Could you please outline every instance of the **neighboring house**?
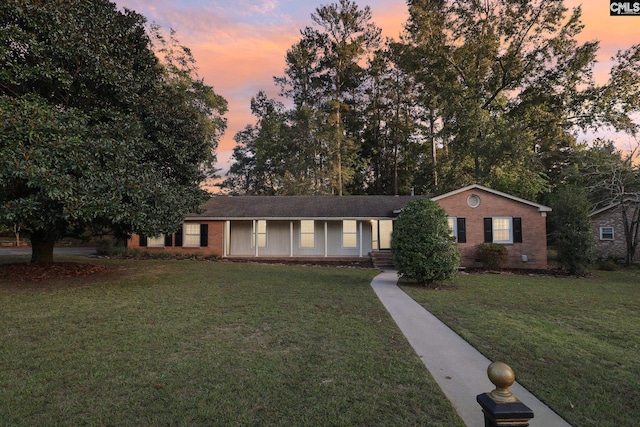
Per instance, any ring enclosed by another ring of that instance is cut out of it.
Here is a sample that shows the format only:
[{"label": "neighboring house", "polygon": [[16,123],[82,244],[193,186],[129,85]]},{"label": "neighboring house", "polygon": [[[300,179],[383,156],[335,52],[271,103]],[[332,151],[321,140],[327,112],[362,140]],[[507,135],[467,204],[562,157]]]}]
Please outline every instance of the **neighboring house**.
[{"label": "neighboring house", "polygon": [[[393,223],[402,209],[409,201],[427,196],[214,196],[204,204],[202,213],[187,216],[181,229],[171,235],[149,238],[134,235],[129,242],[129,248],[145,248],[185,252],[193,251],[208,255],[213,254],[226,258],[249,258],[299,260],[361,260],[370,257],[372,253],[389,252]],[[509,268],[546,268],[546,214],[550,208],[477,185],[473,185],[432,198],[447,211],[452,232],[457,238],[464,266],[475,266],[475,245],[487,241],[504,244],[509,250]]]},{"label": "neighboring house", "polygon": [[[624,230],[622,210],[620,203],[614,203],[590,214],[590,218],[595,242],[594,251],[596,256],[604,258],[626,259],[626,239]],[[637,251],[633,261],[640,261],[640,251]],[[634,210],[632,205],[630,213]]]}]

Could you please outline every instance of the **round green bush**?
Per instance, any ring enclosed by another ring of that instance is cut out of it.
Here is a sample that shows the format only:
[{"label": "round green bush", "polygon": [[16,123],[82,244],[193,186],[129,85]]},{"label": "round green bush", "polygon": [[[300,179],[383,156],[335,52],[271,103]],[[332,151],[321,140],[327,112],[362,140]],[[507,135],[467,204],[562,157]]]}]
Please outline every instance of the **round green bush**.
[{"label": "round green bush", "polygon": [[456,245],[455,239],[451,234],[448,224],[446,212],[434,201],[427,199],[418,199],[410,202],[404,207],[394,225],[391,247],[395,266],[400,276],[419,283],[427,283],[450,279],[458,269],[460,262],[460,254]]}]

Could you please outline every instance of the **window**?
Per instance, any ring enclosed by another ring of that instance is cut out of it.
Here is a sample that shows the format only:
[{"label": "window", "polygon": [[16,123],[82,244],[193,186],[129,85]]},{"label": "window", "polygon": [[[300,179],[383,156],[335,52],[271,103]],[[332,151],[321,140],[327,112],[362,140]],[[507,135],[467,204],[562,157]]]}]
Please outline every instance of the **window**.
[{"label": "window", "polygon": [[148,237],[147,240],[147,246],[150,247],[164,247],[165,245],[165,237],[162,233],[161,235],[154,237]]},{"label": "window", "polygon": [[488,243],[509,244],[522,242],[522,223],[521,218],[503,217],[494,217],[492,218],[484,218],[484,242]]},{"label": "window", "polygon": [[267,229],[266,220],[257,220],[259,221],[254,221],[253,225],[252,240],[252,247],[255,247],[256,240],[257,238],[258,247],[267,247]]},{"label": "window", "polygon": [[393,229],[393,220],[381,220],[378,222],[379,226],[379,230],[378,235],[379,245],[378,249],[384,250],[391,248],[391,241]]},{"label": "window", "polygon": [[343,220],[343,248],[353,248],[357,247],[357,220]]},{"label": "window", "polygon": [[139,247],[169,247],[173,246],[173,234],[169,233],[170,234],[161,234],[155,237],[147,237],[143,235],[139,235]]},{"label": "window", "polygon": [[456,238],[457,243],[466,243],[466,218],[448,217],[448,223],[450,231],[450,235]]},{"label": "window", "polygon": [[467,199],[467,203],[471,208],[475,208],[479,206],[480,204],[480,199],[478,195],[472,194]]},{"label": "window", "polygon": [[185,223],[183,227],[184,238],[183,239],[183,247],[199,247],[201,242],[200,239],[200,232],[201,228],[200,224]]},{"label": "window", "polygon": [[614,228],[612,227],[601,227],[599,228],[600,234],[600,240],[614,240]]},{"label": "window", "polygon": [[512,227],[511,217],[494,217],[493,220],[493,243],[513,243],[512,233],[511,235]]},{"label": "window", "polygon": [[315,248],[315,225],[314,220],[300,220],[300,248]]},{"label": "window", "polygon": [[451,236],[456,237],[457,237],[457,224],[456,217],[448,217],[448,223],[450,234]]}]

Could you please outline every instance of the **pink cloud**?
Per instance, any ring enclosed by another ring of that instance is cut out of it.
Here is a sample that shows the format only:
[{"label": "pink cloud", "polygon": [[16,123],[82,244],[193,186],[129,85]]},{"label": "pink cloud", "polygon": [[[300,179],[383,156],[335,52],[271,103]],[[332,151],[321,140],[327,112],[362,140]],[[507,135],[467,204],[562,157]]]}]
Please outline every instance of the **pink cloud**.
[{"label": "pink cloud", "polygon": [[[248,124],[253,124],[255,119],[250,112],[250,98],[260,90],[265,90],[269,96],[276,97],[279,90],[273,84],[272,76],[283,75],[285,53],[300,37],[300,29],[312,24],[310,14],[322,4],[334,3],[335,0],[300,2],[288,0],[237,0],[233,2],[222,0],[193,0],[186,2],[175,0],[116,0],[119,6],[129,8],[145,15],[150,22],[155,22],[164,27],[176,29],[179,40],[191,48],[199,68],[199,75],[229,102],[228,129],[220,144],[218,152],[219,166],[225,169],[229,167],[229,157],[235,145],[233,136]],[[640,41],[640,17],[609,17],[608,2],[602,0],[598,1],[566,0],[565,5],[570,8],[583,4],[583,21],[586,26],[578,41],[601,39],[600,64],[595,71],[596,80],[605,82],[611,64],[608,60],[620,49],[625,49]],[[398,37],[408,16],[406,0],[362,0],[361,5],[370,4],[374,22],[383,29],[383,37]]]}]

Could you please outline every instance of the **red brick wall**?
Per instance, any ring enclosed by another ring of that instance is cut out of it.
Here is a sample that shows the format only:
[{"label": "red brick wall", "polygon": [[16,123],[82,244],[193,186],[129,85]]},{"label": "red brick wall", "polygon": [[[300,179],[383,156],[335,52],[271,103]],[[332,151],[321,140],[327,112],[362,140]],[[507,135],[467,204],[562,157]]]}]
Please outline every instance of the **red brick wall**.
[{"label": "red brick wall", "polygon": [[[191,253],[196,254],[201,254],[206,256],[210,256],[214,255],[222,257],[224,248],[224,221],[200,221],[199,224],[208,224],[208,245],[205,247],[184,247],[180,246],[162,247],[140,247],[140,236],[135,234],[131,237],[127,243],[127,249],[137,249],[153,251],[165,251],[174,253],[178,252],[187,254]],[[175,245],[175,234],[172,240]]]},{"label": "red brick wall", "polygon": [[[475,260],[476,245],[484,242],[484,218],[502,216],[518,217],[522,219],[522,243],[505,244],[509,255],[508,268],[521,268],[542,269],[547,267],[546,217],[535,207],[506,198],[478,189],[472,189],[436,201],[451,217],[466,218],[466,243],[459,243],[458,247],[461,253],[462,265],[467,267],[480,266]],[[466,199],[473,194],[477,195],[480,199],[480,205],[475,208],[469,206]],[[522,261],[522,255],[526,255],[528,259],[527,263]]]}]

